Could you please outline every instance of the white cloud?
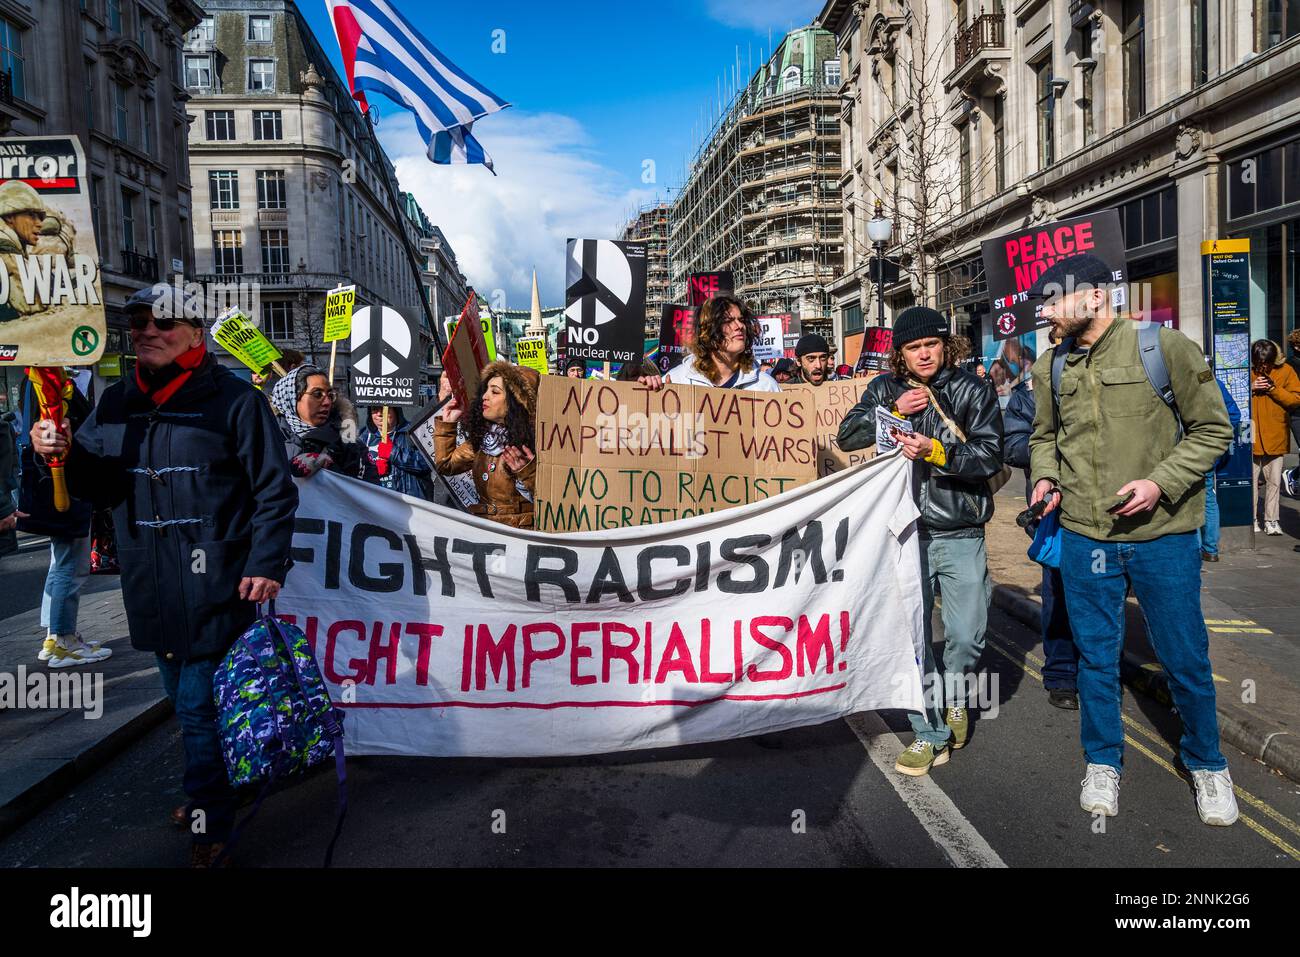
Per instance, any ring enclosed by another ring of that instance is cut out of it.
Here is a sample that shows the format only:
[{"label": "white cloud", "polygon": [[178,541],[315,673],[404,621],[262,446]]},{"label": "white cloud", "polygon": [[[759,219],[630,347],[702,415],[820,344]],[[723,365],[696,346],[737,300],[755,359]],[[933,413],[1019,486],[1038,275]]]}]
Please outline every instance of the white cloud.
[{"label": "white cloud", "polygon": [[542,306],[563,305],[566,238],[617,238],[617,226],[636,206],[655,200],[654,189],[629,189],[623,184],[640,176],[639,168],[624,177],[592,158],[589,137],[579,122],[565,115],[528,113],[511,109],[483,118],[474,133],[494,160],[497,177],[481,166],[446,166],[432,164],[424,155],[424,145],[409,118],[395,110],[388,111],[378,132],[397,168],[401,188],[412,193],[428,216],[447,235],[463,273],[481,295],[490,297],[496,289],[506,290],[506,308],[529,308],[532,270],[536,266]]},{"label": "white cloud", "polygon": [[808,25],[825,4],[814,0],[708,0],[707,11],[711,18],[730,27],[762,32],[770,29],[775,38],[784,35],[788,30]]}]

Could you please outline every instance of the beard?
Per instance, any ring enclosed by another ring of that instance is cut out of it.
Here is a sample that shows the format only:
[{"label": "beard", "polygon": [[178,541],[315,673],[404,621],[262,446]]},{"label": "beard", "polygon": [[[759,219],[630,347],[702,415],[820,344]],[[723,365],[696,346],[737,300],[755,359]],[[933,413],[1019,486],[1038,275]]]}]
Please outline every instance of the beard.
[{"label": "beard", "polygon": [[1061,317],[1053,321],[1052,327],[1058,340],[1068,337],[1076,338],[1089,327],[1095,317],[1095,313],[1090,310],[1082,310],[1083,314],[1074,314]]}]

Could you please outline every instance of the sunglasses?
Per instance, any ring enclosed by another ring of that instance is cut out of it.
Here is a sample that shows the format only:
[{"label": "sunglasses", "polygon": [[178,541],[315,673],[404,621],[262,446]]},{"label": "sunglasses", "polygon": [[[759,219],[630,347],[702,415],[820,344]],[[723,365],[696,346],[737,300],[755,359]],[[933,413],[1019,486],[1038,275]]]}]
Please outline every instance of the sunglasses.
[{"label": "sunglasses", "polygon": [[152,322],[157,330],[161,332],[168,332],[172,330],[179,324],[189,324],[172,317],[158,317],[148,314],[135,313],[128,317],[128,324],[131,330],[142,331]]}]

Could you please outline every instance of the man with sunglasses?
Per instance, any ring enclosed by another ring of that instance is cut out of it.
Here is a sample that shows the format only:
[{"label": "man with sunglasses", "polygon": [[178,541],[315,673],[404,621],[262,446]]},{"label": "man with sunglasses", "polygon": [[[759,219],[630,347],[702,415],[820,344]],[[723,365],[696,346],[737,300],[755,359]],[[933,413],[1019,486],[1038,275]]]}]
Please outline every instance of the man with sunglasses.
[{"label": "man with sunglasses", "polygon": [[191,801],[172,816],[193,832],[192,866],[211,866],[228,838],[238,804],[228,783],[219,739],[212,685],[213,673],[230,646],[257,618],[257,604],[275,598],[288,570],[293,521],[298,499],[280,434],[265,400],[254,388],[217,363],[207,351],[200,308],[164,282],[137,292],[126,304],[131,340],[139,360],[134,376],[110,386],[75,437],[43,420],[31,428],[33,450],[41,456],[64,456],[70,494],[113,509],[125,608],[133,648],[155,652],[164,685],[181,725],[185,756],[184,788]]}]

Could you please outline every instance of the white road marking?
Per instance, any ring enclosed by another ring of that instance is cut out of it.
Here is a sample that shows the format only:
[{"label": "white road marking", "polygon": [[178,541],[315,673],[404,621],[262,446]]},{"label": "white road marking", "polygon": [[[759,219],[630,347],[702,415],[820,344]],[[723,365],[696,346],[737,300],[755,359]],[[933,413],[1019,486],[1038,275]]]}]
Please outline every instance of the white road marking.
[{"label": "white road marking", "polygon": [[847,717],[845,721],[863,745],[871,760],[885,777],[933,840],[956,867],[1006,868],[1006,864],[946,794],[929,776],[909,777],[896,772],[894,765],[901,746],[896,737],[875,712],[864,712]]}]

